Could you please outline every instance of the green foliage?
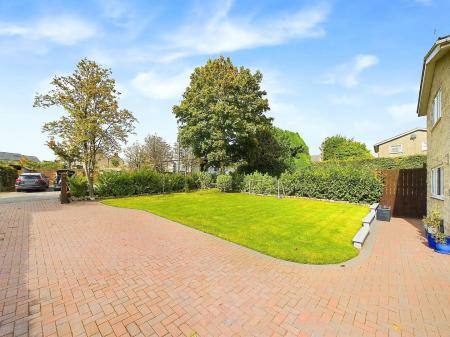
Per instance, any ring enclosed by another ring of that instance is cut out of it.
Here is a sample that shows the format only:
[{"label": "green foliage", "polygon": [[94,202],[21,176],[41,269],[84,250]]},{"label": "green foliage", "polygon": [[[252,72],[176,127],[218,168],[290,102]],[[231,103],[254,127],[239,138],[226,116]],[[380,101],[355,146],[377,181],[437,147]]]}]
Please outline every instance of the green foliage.
[{"label": "green foliage", "polygon": [[213,178],[211,174],[205,172],[201,172],[194,175],[197,183],[197,187],[201,189],[208,189],[211,185],[213,181]]},{"label": "green foliage", "polygon": [[243,184],[243,190],[250,193],[261,194],[275,194],[277,191],[277,179],[267,174],[262,174],[258,172],[253,173],[245,176]]},{"label": "green foliage", "polygon": [[325,161],[330,160],[362,159],[373,158],[370,152],[367,148],[365,144],[358,142],[340,135],[335,135],[337,136],[328,137],[324,140],[321,146],[322,159]]},{"label": "green foliage", "polygon": [[299,196],[333,200],[339,200],[353,202],[359,202],[372,203],[380,200],[383,190],[383,182],[375,173],[369,170],[346,167],[329,167],[325,168],[317,168],[300,171],[291,174],[287,173],[281,176],[281,182],[286,194]]},{"label": "green foliage", "polygon": [[318,167],[331,167],[335,166],[348,167],[373,170],[394,169],[406,169],[421,168],[426,165],[427,159],[427,155],[414,155],[412,156],[404,156],[388,158],[381,158],[359,159],[353,160],[331,161],[318,162],[313,164],[313,166]]},{"label": "green foliage", "polygon": [[294,171],[297,169],[302,169],[309,166],[311,162],[308,147],[298,133],[287,130],[283,130],[276,127],[269,127],[260,131],[254,139],[254,144],[250,144],[246,153],[245,161],[239,165],[238,172],[250,173],[256,171],[277,176],[286,171]]},{"label": "green foliage", "polygon": [[[282,173],[280,180],[280,192],[292,196],[298,196],[322,199],[371,203],[379,201],[383,190],[383,182],[375,173],[369,170],[337,167],[327,167],[323,168],[310,168],[292,173]],[[267,174],[263,174],[257,172],[245,176],[244,181],[244,191],[252,193],[273,195],[278,193],[278,186],[277,179]]]},{"label": "green foliage", "polygon": [[0,192],[9,191],[15,190],[14,189],[15,181],[18,177],[17,170],[11,167],[7,166],[0,166]]},{"label": "green foliage", "polygon": [[71,195],[78,198],[85,197],[87,196],[88,192],[88,185],[87,178],[84,176],[78,175],[74,175],[68,179],[70,191]]},{"label": "green foliage", "polygon": [[260,129],[271,125],[271,119],[263,114],[270,109],[265,91],[261,89],[262,74],[257,70],[254,74],[247,68],[234,66],[229,58],[221,57],[209,61],[204,66],[196,68],[192,74],[190,84],[184,93],[181,103],[173,107],[173,112],[177,120],[179,128],[179,140],[182,145],[192,148],[193,153],[196,157],[204,159],[207,167],[214,166],[223,169],[230,164],[244,159],[253,139]]},{"label": "green foliage", "polygon": [[224,175],[218,175],[216,181],[216,187],[222,192],[230,192],[233,190],[232,177],[231,175],[227,175],[223,174]]},{"label": "green foliage", "polygon": [[195,176],[189,174],[179,173],[160,173],[150,169],[135,170],[137,171],[103,172],[98,178],[96,186],[96,192],[100,197],[119,196],[125,196],[145,194],[164,193],[188,191],[198,188],[195,180]]},{"label": "green foliage", "polygon": [[55,76],[51,82],[52,88],[48,93],[35,96],[34,107],[48,108],[53,106],[63,108],[65,113],[60,119],[44,124],[42,131],[48,133],[50,138],[49,145],[57,155],[68,161],[78,159],[83,163],[89,186],[89,195],[92,199],[94,195],[94,174],[98,155],[101,154],[107,157],[121,150],[121,143],[126,142],[128,136],[134,129],[135,118],[131,112],[126,109],[119,109],[118,100],[120,94],[116,89],[116,84],[110,69],[103,68],[95,62],[83,58],[77,65],[73,74],[66,76]]}]

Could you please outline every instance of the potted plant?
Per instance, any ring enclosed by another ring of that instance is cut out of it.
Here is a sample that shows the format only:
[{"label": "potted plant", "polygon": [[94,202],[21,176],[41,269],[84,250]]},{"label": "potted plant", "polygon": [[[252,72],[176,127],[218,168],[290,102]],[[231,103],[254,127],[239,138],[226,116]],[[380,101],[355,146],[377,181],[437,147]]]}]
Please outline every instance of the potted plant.
[{"label": "potted plant", "polygon": [[435,234],[439,232],[439,228],[441,224],[442,220],[441,217],[440,212],[438,209],[434,209],[428,216],[423,219],[423,221],[427,237],[429,247],[433,249],[437,248],[436,247]]},{"label": "potted plant", "polygon": [[438,230],[434,235],[435,243],[435,250],[440,253],[445,254],[450,254],[450,236],[448,236],[442,231]]}]

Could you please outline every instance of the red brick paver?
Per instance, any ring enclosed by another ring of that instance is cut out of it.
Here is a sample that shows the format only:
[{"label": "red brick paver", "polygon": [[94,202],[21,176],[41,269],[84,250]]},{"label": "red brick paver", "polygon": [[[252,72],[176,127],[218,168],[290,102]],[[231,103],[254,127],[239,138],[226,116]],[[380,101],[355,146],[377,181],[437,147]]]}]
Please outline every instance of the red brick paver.
[{"label": "red brick paver", "polygon": [[380,224],[373,249],[367,258],[343,266],[305,266],[274,259],[144,212],[110,207],[95,203],[79,203],[60,205],[53,201],[39,201],[18,204],[0,205],[0,336],[288,336],[450,336],[450,257],[434,253],[424,245],[419,222],[400,219]]}]

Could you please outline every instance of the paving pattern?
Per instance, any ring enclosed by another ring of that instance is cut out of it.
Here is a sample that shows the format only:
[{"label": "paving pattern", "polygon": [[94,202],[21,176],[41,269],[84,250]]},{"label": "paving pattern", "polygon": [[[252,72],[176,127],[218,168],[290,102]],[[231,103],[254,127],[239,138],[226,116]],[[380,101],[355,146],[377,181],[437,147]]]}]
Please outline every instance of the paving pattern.
[{"label": "paving pattern", "polygon": [[53,199],[0,205],[0,336],[296,336],[450,336],[450,257],[435,253],[426,247],[419,221],[395,219],[390,223],[380,223],[376,233],[372,234],[373,248],[363,257],[342,266],[306,266],[274,259],[142,211],[114,208],[94,202],[81,202],[61,206]]}]

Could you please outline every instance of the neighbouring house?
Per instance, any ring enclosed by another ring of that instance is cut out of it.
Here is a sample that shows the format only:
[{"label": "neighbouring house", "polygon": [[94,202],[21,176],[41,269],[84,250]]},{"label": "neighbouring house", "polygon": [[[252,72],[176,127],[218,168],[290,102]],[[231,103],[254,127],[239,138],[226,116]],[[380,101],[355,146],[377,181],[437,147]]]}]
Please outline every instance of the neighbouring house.
[{"label": "neighbouring house", "polygon": [[18,153],[0,152],[0,162],[19,161],[23,158],[25,158],[30,161],[35,162],[39,162],[41,161],[37,158],[39,157],[33,156],[25,155]]},{"label": "neighbouring house", "polygon": [[427,116],[428,142],[428,149],[427,164],[428,176],[427,183],[428,187],[427,196],[427,207],[428,211],[439,208],[443,217],[445,232],[450,234],[450,35],[444,37],[438,38],[426,55],[424,59],[417,111],[418,116]]},{"label": "neighbouring house", "polygon": [[423,155],[427,154],[427,128],[416,128],[411,130],[381,141],[374,145],[374,151],[380,158],[385,157],[393,157],[415,155]]},{"label": "neighbouring house", "polygon": [[319,155],[311,155],[311,162],[320,162],[322,161],[320,153]]}]

